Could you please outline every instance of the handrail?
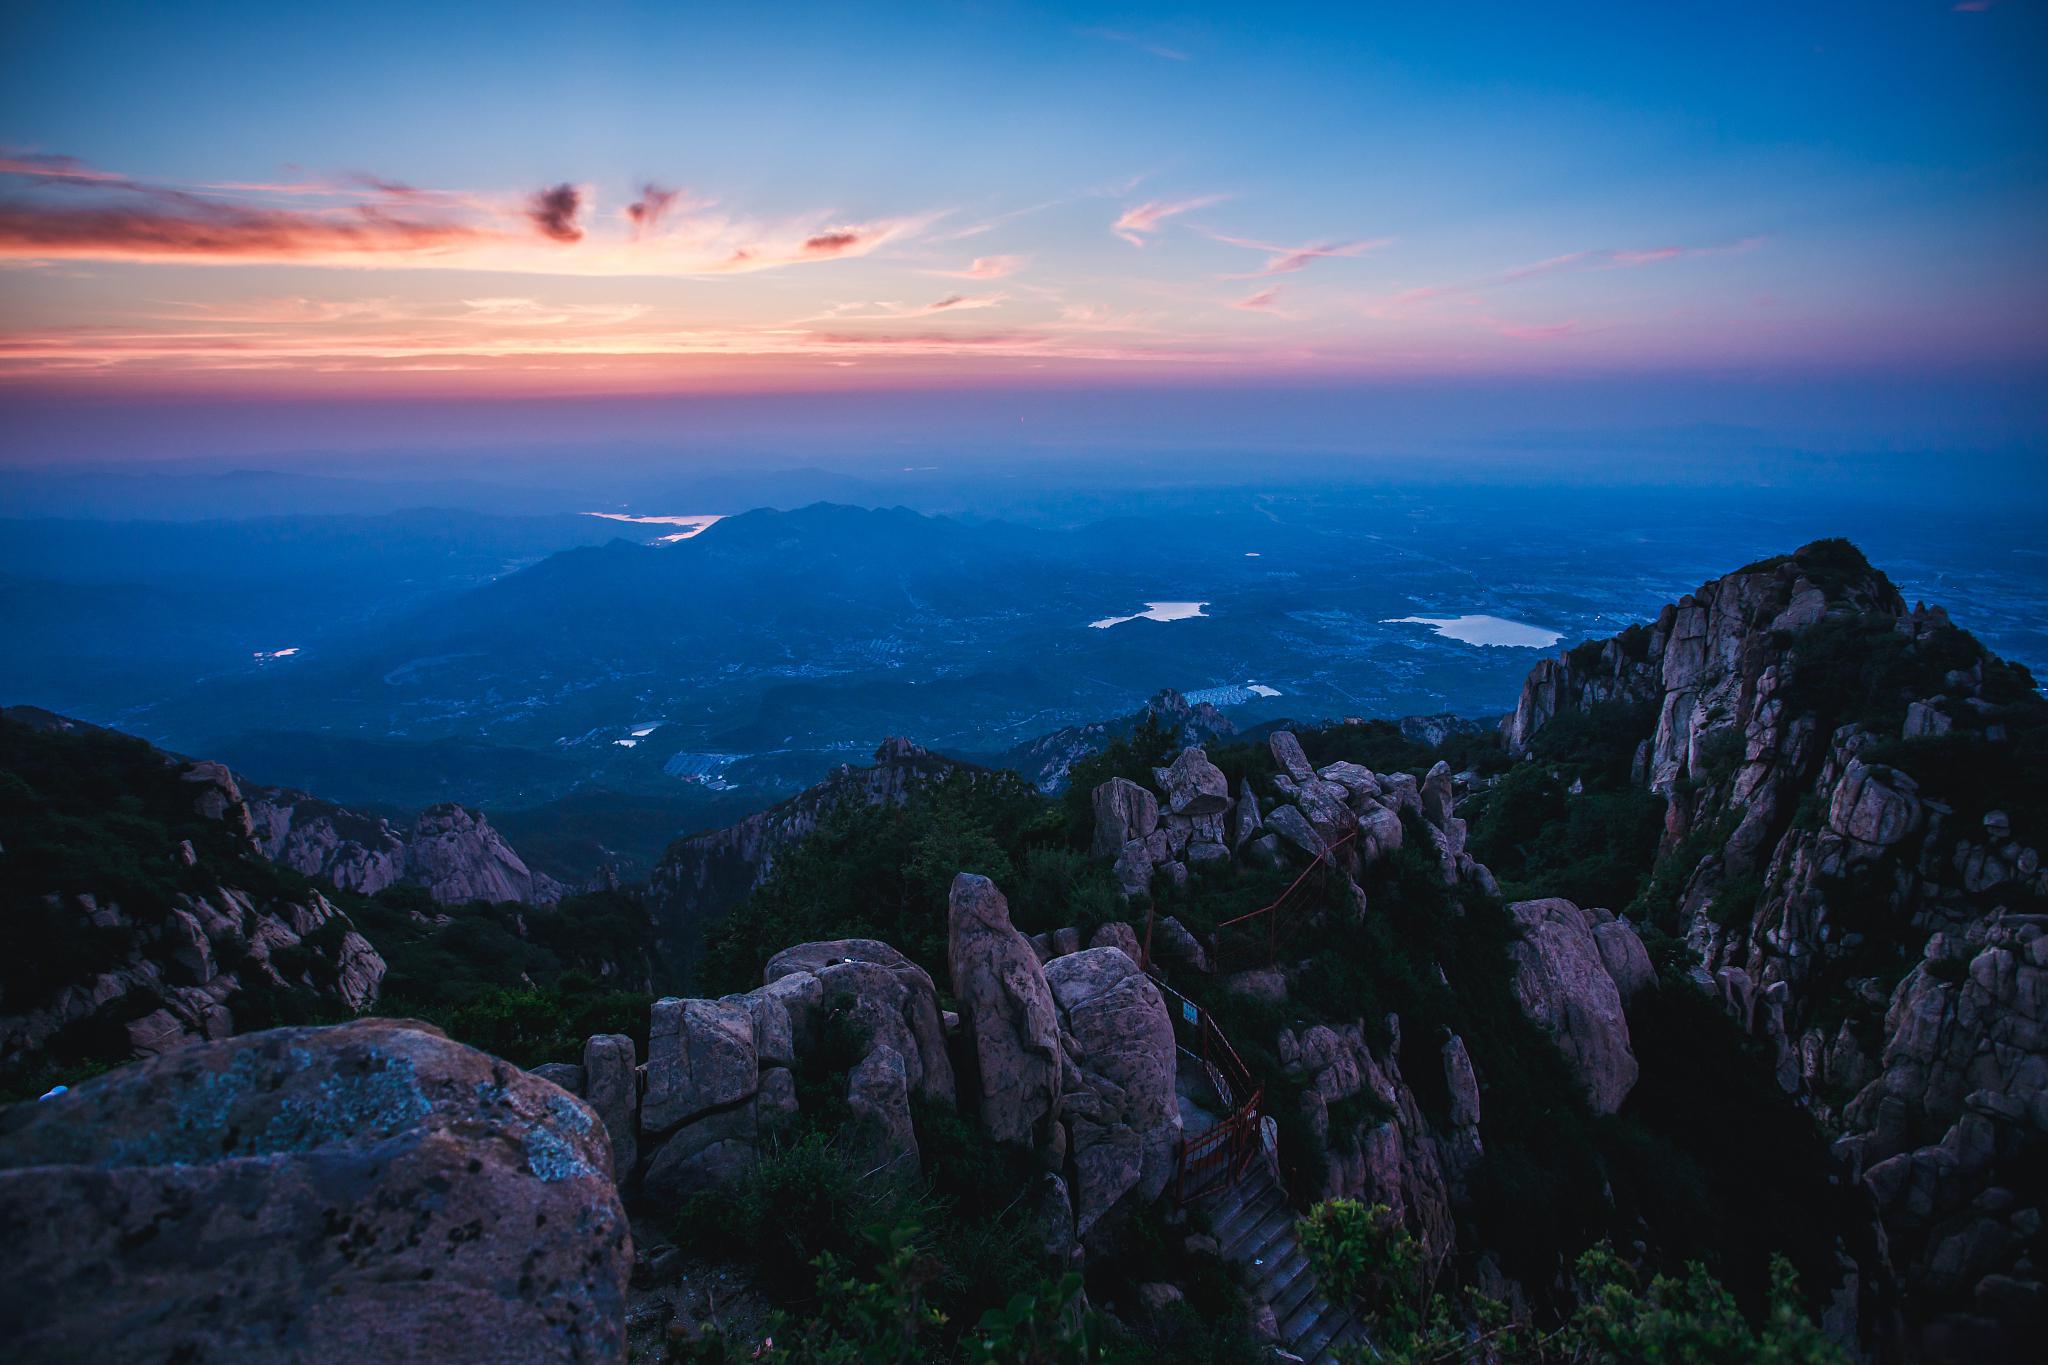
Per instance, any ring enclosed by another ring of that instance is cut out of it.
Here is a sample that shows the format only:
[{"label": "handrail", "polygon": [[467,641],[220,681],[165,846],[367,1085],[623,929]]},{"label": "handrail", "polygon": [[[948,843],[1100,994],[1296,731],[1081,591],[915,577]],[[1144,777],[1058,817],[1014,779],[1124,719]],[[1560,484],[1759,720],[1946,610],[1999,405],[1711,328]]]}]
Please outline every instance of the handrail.
[{"label": "handrail", "polygon": [[[1164,995],[1172,997],[1179,1007],[1172,1011],[1177,1049],[1188,1053],[1207,1070],[1229,1112],[1210,1128],[1177,1144],[1174,1188],[1176,1201],[1183,1205],[1217,1187],[1234,1186],[1261,1152],[1264,1090],[1207,1010],[1166,984],[1150,961],[1155,910],[1149,904],[1139,966]],[[1274,955],[1278,912],[1317,870],[1329,865],[1333,854],[1357,835],[1355,830],[1328,844],[1270,905],[1217,924],[1217,931],[1269,915],[1268,955]],[[1178,1039],[1184,1025],[1194,1029],[1196,1049],[1185,1048]],[[1220,953],[1220,940],[1212,940]]]},{"label": "handrail", "polygon": [[1270,905],[1216,924],[1216,929],[1220,930],[1275,911],[1304,883],[1309,876],[1326,864],[1337,850],[1356,836],[1355,829],[1334,842],[1326,844],[1324,849]]},{"label": "handrail", "polygon": [[[1275,919],[1268,929],[1268,957],[1277,956],[1277,912],[1304,884],[1312,874],[1329,865],[1333,855],[1357,835],[1355,830],[1328,844],[1269,905],[1216,924],[1211,940],[1220,948],[1220,941],[1213,936],[1226,928],[1245,923],[1264,915],[1274,915]],[[1145,927],[1140,953],[1140,968],[1149,974],[1153,974],[1151,950],[1156,909],[1148,900]]]},{"label": "handrail", "polygon": [[[1176,1046],[1202,1066],[1229,1111],[1210,1128],[1177,1144],[1174,1183],[1175,1200],[1183,1205],[1217,1187],[1235,1185],[1259,1153],[1262,1142],[1260,1126],[1265,1091],[1207,1010],[1154,976],[1156,988],[1172,999]],[[1178,1039],[1185,1031],[1192,1031],[1193,1048],[1183,1045]]]}]

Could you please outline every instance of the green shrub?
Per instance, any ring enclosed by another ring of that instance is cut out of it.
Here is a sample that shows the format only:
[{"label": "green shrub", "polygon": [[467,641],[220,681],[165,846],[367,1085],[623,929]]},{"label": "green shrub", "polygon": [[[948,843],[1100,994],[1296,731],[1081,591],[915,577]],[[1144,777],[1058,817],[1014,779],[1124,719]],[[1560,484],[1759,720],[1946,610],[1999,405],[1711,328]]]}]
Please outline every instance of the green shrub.
[{"label": "green shrub", "polygon": [[1771,1362],[1775,1365],[1849,1365],[1850,1357],[1829,1338],[1802,1305],[1797,1274],[1781,1256],[1771,1259],[1768,1305],[1755,1327],[1730,1294],[1697,1261],[1686,1266],[1684,1277],[1657,1276],[1644,1286],[1637,1273],[1603,1245],[1586,1252],[1576,1263],[1581,1301],[1566,1330],[1552,1346],[1556,1358],[1598,1365],[1748,1365],[1752,1362]]},{"label": "green shrub", "polygon": [[888,1182],[863,1182],[855,1166],[825,1132],[807,1124],[797,1131],[767,1140],[758,1160],[739,1176],[685,1202],[675,1217],[678,1243],[741,1248],[758,1269],[760,1283],[771,1295],[786,1301],[808,1300],[816,1289],[816,1259],[825,1254],[848,1259],[859,1255],[873,1226],[893,1223],[903,1211],[899,1190]]},{"label": "green shrub", "polygon": [[1105,918],[1116,888],[1107,864],[1073,862],[1055,855],[1065,837],[1050,802],[1014,775],[958,772],[919,787],[904,805],[842,806],[826,816],[811,835],[778,854],[772,873],[752,895],[706,933],[703,958],[696,968],[694,989],[706,995],[742,991],[758,986],[767,958],[794,943],[854,937],[875,938],[890,943],[942,981],[946,977],[947,896],[956,873],[965,870],[992,877],[1011,898],[1016,922],[1057,927],[1074,921],[1066,916]]}]

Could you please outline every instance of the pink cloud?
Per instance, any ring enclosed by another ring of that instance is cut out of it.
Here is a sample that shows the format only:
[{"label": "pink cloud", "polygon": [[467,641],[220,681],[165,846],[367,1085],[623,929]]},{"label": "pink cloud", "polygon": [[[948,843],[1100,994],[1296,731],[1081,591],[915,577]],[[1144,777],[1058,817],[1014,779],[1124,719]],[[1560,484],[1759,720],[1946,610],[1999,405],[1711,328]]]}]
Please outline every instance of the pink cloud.
[{"label": "pink cloud", "polygon": [[1209,232],[1211,239],[1224,244],[1268,253],[1269,259],[1259,270],[1230,278],[1250,279],[1300,271],[1314,261],[1320,259],[1356,257],[1391,244],[1391,238],[1364,239],[1335,243],[1320,243],[1291,247]]},{"label": "pink cloud", "polygon": [[1259,291],[1243,299],[1233,302],[1230,306],[1239,310],[1271,312],[1277,311],[1277,304],[1282,287],[1275,285]]},{"label": "pink cloud", "polygon": [[[608,224],[592,218],[590,190],[567,181],[526,195],[430,190],[358,172],[335,179],[302,178],[272,183],[155,184],[91,167],[71,157],[0,150],[0,262],[40,267],[59,260],[177,261],[198,264],[279,263],[348,267],[379,260],[412,268],[484,269],[586,275],[707,275],[743,273],[861,256],[926,229],[939,214],[926,214],[820,227],[814,222],[774,223],[695,212],[684,218],[682,193],[650,183]],[[987,257],[978,264],[985,279],[1008,257]]]},{"label": "pink cloud", "polygon": [[625,209],[636,235],[652,230],[681,198],[681,192],[648,183],[643,186],[640,196]]},{"label": "pink cloud", "polygon": [[99,207],[16,203],[0,205],[0,257],[136,260],[174,258],[276,260],[351,254],[430,252],[478,242],[490,235],[475,227],[442,221],[405,218],[364,209],[337,216],[226,205],[170,207],[147,203]]},{"label": "pink cloud", "polygon": [[977,280],[992,280],[1005,278],[1021,270],[1028,262],[1029,258],[1021,255],[996,255],[974,258],[967,267],[957,270],[935,270],[928,273],[953,278]]},{"label": "pink cloud", "polygon": [[1213,194],[1177,201],[1150,201],[1125,210],[1112,226],[1113,233],[1135,246],[1143,246],[1147,235],[1156,232],[1160,224],[1167,219],[1222,201],[1228,196]]},{"label": "pink cloud", "polygon": [[813,256],[834,256],[844,254],[861,245],[864,239],[858,229],[842,228],[821,232],[808,237],[803,244],[805,254]]},{"label": "pink cloud", "polygon": [[1004,300],[1004,295],[972,296],[960,294],[953,294],[925,306],[920,312],[928,314],[951,310],[977,309],[995,306]]},{"label": "pink cloud", "polygon": [[0,175],[26,178],[47,183],[64,182],[127,185],[133,183],[120,174],[96,169],[76,158],[62,155],[20,152],[0,152]]}]

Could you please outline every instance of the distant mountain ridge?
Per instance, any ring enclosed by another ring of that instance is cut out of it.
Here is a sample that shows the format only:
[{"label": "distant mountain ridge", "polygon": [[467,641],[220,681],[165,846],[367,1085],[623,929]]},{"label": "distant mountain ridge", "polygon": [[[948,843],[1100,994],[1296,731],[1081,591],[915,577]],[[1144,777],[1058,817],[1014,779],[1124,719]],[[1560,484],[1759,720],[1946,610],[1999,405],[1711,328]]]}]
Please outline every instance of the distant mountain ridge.
[{"label": "distant mountain ridge", "polygon": [[[159,751],[164,763],[210,772],[229,806],[240,811],[233,822],[246,826],[253,850],[273,862],[342,890],[369,895],[400,884],[418,885],[437,901],[454,905],[476,900],[552,904],[567,891],[559,881],[531,870],[481,813],[451,802],[425,807],[408,826],[396,826],[382,817],[365,815],[301,791],[247,782],[219,763],[192,760]],[[6,707],[0,715],[25,728],[48,734],[95,734],[128,739],[116,732],[31,707]]]}]

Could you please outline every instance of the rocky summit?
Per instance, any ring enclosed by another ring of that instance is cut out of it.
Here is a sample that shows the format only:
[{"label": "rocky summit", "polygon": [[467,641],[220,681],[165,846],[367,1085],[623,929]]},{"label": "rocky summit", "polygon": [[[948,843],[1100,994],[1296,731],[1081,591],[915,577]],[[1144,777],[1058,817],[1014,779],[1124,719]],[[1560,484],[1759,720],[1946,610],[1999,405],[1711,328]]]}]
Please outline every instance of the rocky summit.
[{"label": "rocky summit", "polygon": [[1540,752],[1546,732],[1573,716],[1634,725],[1633,778],[1663,799],[1662,868],[1671,895],[1669,923],[1697,962],[1691,973],[1770,1054],[1776,1083],[1816,1114],[1881,1216],[1894,1272],[1922,1307],[1941,1306],[1926,1326],[1930,1351],[1995,1353],[2041,1301],[2036,1175],[2048,1153],[2048,873],[2040,864],[2043,727],[2040,697],[2026,673],[1991,656],[1937,607],[1906,605],[1888,579],[1843,542],[1823,542],[1703,585],[1644,626],[1537,666],[1502,731],[1510,753]]},{"label": "rocky summit", "polygon": [[[2048,703],[1936,607],[1912,606],[1845,542],[1821,542],[1704,584],[1644,624],[1538,663],[1498,726],[1347,721],[1229,730],[1132,723],[1070,746],[1065,782],[940,758],[904,741],[733,828],[678,840],[650,886],[576,895],[532,872],[474,812],[438,806],[401,829],[55,718],[9,713],[7,1047],[15,1101],[0,1116],[0,1233],[17,1252],[0,1297],[17,1357],[32,1360],[624,1360],[1646,1360],[1689,1332],[1724,1343],[1710,1360],[2022,1361],[2041,1340],[2048,880],[2039,859]],[[376,1017],[396,999],[433,1021]]]}]

